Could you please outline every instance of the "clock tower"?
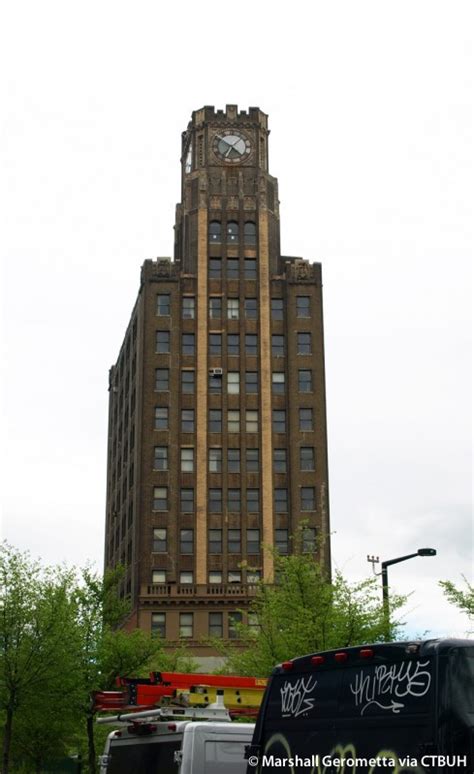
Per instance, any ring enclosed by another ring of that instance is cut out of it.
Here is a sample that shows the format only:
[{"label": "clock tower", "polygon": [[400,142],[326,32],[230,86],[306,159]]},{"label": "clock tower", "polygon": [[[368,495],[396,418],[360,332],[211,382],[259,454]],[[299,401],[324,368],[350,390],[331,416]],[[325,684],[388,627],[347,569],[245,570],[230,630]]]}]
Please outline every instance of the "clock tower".
[{"label": "clock tower", "polygon": [[[176,209],[174,260],[146,261],[142,268],[141,287],[119,357],[110,374],[109,447],[105,566],[122,561],[127,567],[123,593],[131,595],[133,610],[127,625],[151,629],[169,640],[186,639],[201,656],[212,656],[212,648],[203,644],[205,636],[235,639],[234,626],[253,599],[258,581],[274,582],[272,546],[282,553],[292,552],[292,534],[304,522],[305,548],[330,570],[329,524],[321,265],[280,254],[278,182],[268,171],[268,119],[258,107],[242,111],[230,104],[223,111],[208,106],[194,112],[181,141],[181,200]],[[326,536],[321,548],[316,549],[316,536]]]}]

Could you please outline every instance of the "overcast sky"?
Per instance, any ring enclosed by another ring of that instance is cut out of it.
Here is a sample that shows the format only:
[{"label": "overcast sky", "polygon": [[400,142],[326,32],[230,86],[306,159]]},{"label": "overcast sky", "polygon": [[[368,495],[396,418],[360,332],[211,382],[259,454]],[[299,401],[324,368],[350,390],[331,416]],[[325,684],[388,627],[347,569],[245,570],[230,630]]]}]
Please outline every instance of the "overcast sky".
[{"label": "overcast sky", "polygon": [[437,549],[437,558],[417,558],[389,570],[391,588],[412,593],[405,616],[407,634],[464,634],[468,622],[445,602],[436,582],[472,577],[471,448],[471,287],[473,172],[472,79],[472,2],[431,0],[291,2],[192,3],[11,1],[3,5],[0,36],[1,102],[1,227],[3,290],[5,459],[3,537],[47,561],[83,564],[89,559],[102,568],[106,473],[108,368],[115,361],[138,289],[140,266],[145,259],[172,255],[174,210],[180,195],[180,138],[193,110],[208,105],[258,106],[270,116],[270,172],[279,178],[283,253],[323,263],[333,564],[354,580],[371,573],[367,553],[389,559],[429,545]]}]

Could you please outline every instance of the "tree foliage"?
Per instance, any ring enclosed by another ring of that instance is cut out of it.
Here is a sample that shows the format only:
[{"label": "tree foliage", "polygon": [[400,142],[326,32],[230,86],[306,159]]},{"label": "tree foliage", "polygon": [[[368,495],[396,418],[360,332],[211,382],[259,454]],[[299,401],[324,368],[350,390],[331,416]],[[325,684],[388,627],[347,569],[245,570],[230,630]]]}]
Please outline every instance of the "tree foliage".
[{"label": "tree foliage", "polygon": [[439,584],[442,588],[445,595],[449,602],[456,606],[462,613],[468,616],[468,619],[471,624],[474,622],[474,586],[463,575],[463,579],[465,587],[461,588],[456,587],[454,583],[450,581],[440,581]]}]

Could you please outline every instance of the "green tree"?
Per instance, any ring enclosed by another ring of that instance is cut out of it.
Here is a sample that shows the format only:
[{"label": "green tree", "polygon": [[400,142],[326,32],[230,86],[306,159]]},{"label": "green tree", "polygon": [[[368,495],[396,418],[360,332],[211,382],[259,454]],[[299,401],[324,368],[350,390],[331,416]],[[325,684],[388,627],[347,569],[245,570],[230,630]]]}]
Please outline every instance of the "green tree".
[{"label": "green tree", "polygon": [[[393,618],[388,628],[380,596],[380,587],[375,577],[352,584],[345,580],[340,572],[336,572],[332,583],[320,564],[310,555],[298,551],[290,556],[275,556],[275,570],[278,582],[273,585],[261,585],[250,608],[250,625],[239,625],[239,635],[243,641],[245,648],[223,647],[219,649],[228,657],[227,670],[236,674],[265,676],[269,674],[274,665],[290,658],[308,653],[377,641],[386,641],[396,638],[399,625]],[[391,615],[405,602],[403,598],[391,595]]]},{"label": "green tree", "polygon": [[439,584],[442,588],[445,595],[449,602],[456,606],[462,613],[467,615],[471,625],[474,620],[474,585],[468,582],[468,580],[462,575],[465,586],[464,589],[456,587],[454,583],[450,581],[440,581]]}]

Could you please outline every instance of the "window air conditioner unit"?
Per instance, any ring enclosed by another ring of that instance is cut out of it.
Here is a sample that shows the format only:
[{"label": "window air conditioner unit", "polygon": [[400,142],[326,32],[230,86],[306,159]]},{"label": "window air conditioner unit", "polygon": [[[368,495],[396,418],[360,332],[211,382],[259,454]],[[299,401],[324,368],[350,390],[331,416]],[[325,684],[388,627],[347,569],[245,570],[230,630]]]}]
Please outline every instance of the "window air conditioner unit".
[{"label": "window air conditioner unit", "polygon": [[211,368],[210,371],[210,375],[215,377],[222,376],[223,374],[223,369],[221,368]]}]

